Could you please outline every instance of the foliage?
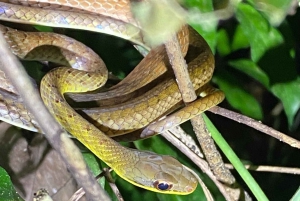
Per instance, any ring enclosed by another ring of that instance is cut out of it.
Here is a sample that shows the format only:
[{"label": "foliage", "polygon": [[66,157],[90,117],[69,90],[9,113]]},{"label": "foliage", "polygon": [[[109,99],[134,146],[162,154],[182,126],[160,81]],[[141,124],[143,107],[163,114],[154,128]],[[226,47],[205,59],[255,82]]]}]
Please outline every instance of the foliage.
[{"label": "foliage", "polygon": [[0,200],[13,201],[21,201],[23,200],[18,194],[14,188],[14,187],[10,179],[10,177],[6,171],[2,168],[0,166]]},{"label": "foliage", "polygon": [[[300,133],[299,126],[300,90],[299,65],[296,67],[296,48],[299,44],[299,32],[296,28],[299,21],[299,12],[288,15],[294,8],[291,0],[278,0],[270,1],[266,0],[241,2],[237,1],[230,1],[185,0],[185,4],[191,15],[201,14],[199,18],[192,18],[191,25],[206,39],[215,55],[216,59],[216,68],[213,83],[226,93],[226,99],[222,106],[232,109],[263,122],[277,129],[296,137]],[[261,135],[254,131],[224,119],[210,115],[210,117],[240,158],[255,164],[266,164],[288,166],[299,166],[299,160],[297,160],[293,149],[274,140]],[[142,57],[129,47],[129,44],[121,40],[117,40],[113,37],[80,31],[67,30],[66,34],[85,43],[98,53],[106,63],[110,71],[122,78],[139,62]],[[296,176],[285,176],[266,173],[252,173],[267,195],[272,200],[285,200],[290,199],[300,185]],[[134,142],[134,146],[141,149],[174,156],[186,165],[193,168],[200,176],[211,191],[216,200],[224,200],[212,182],[202,173],[181,153],[159,135],[150,139]],[[133,186],[115,175],[113,175],[122,194],[126,200],[140,200],[142,196],[150,200],[205,200],[202,189],[198,187],[194,193],[187,196],[165,195],[150,192]],[[96,173],[102,166],[99,161],[89,154],[85,154],[88,163]],[[105,186],[112,198],[116,199],[107,184],[103,185],[103,179],[100,184]],[[248,190],[242,179],[237,177],[242,186]],[[7,173],[0,172],[0,178],[7,177]],[[276,113],[275,108],[284,107],[281,111]],[[10,186],[5,192],[14,192]],[[284,188],[288,183],[292,187],[288,189]],[[190,129],[188,124],[184,124],[185,128]],[[221,5],[226,1],[229,5]],[[17,197],[8,197],[12,200]],[[3,189],[4,183],[0,182]]]}]

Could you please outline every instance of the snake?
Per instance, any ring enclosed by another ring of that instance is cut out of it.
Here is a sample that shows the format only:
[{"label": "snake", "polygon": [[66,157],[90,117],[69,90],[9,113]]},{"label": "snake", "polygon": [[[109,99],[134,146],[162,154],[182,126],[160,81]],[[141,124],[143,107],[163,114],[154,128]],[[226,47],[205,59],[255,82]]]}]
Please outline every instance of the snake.
[{"label": "snake", "polygon": [[[204,39],[191,29],[185,26],[178,33],[184,55],[188,46],[198,49],[198,53],[189,55],[188,71],[196,91],[205,94],[203,98],[191,103],[175,113],[161,120],[162,116],[170,113],[183,102],[175,79],[164,74],[167,70],[164,50],[162,46],[156,48],[149,46],[143,38],[142,31],[130,12],[130,2],[126,0],[116,2],[111,0],[102,1],[98,0],[62,1],[57,0],[37,1],[12,1],[8,3],[0,0],[0,20],[13,22],[79,29],[104,33],[123,38],[150,51],[143,61],[122,81],[101,96],[95,98],[100,100],[104,99],[111,100],[116,98],[122,92],[130,96],[136,90],[148,85],[152,80],[162,76],[161,82],[142,95],[126,101],[116,102],[112,105],[103,106],[99,108],[83,109],[79,111],[81,115],[67,103],[64,95],[68,93],[75,93],[91,91],[103,86],[109,76],[102,60],[90,49],[68,37],[53,33],[27,32],[18,31],[1,25],[0,30],[5,37],[13,53],[21,59],[27,59],[48,60],[60,63],[65,67],[56,68],[45,75],[41,82],[40,91],[42,99],[50,112],[66,131],[73,135],[98,157],[114,170],[120,177],[136,186],[159,193],[184,195],[192,193],[197,188],[197,178],[194,173],[173,157],[162,155],[147,151],[142,151],[124,147],[109,137],[145,128],[139,137],[148,137],[178,125],[221,102],[224,98],[224,94],[220,91],[211,89],[206,85],[211,79],[214,67],[214,59],[213,55]],[[26,109],[17,102],[20,98],[13,97],[9,93],[11,100],[5,100],[4,96],[6,92],[1,95],[0,111],[2,117],[6,115],[10,121],[18,119],[16,125],[39,132],[38,123]],[[12,107],[17,111],[17,116],[13,117],[7,110]],[[86,116],[94,123],[92,124],[81,116]],[[94,99],[96,94],[92,94],[88,99]],[[76,96],[80,99],[89,94]],[[61,55],[53,54],[54,51],[59,51]],[[7,84],[8,88],[13,91],[13,87]],[[42,54],[41,51],[47,52],[51,55]],[[21,112],[27,116],[21,118]],[[93,66],[98,66],[95,70]],[[18,5],[12,3],[23,4]]]}]

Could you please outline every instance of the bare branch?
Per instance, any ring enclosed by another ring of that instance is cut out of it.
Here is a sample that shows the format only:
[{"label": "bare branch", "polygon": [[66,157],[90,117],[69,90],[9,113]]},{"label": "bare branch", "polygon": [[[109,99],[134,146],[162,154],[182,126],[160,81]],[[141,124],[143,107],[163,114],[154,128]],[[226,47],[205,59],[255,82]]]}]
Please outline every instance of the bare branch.
[{"label": "bare branch", "polygon": [[[70,201],[79,201],[85,194],[85,192],[83,188],[79,188],[72,196],[69,200]],[[105,176],[107,170],[104,171],[104,169],[100,174],[95,177],[95,178],[97,181],[101,178]],[[111,168],[107,171],[111,172],[112,170]]]},{"label": "bare branch", "polygon": [[69,200],[70,201],[79,201],[85,194],[85,190],[84,192],[83,188],[79,188],[72,196]]},{"label": "bare branch", "polygon": [[103,168],[103,172],[105,177],[108,182],[108,183],[116,196],[118,200],[119,201],[124,201],[124,200],[118,188],[115,183],[115,182],[112,177],[110,173],[113,170],[110,168]]},{"label": "bare branch", "polygon": [[192,135],[187,134],[180,126],[178,126],[171,128],[169,131],[186,146],[190,149],[201,158],[204,158],[204,156],[201,150],[194,139],[190,136]]},{"label": "bare branch", "polygon": [[288,144],[293,147],[300,149],[300,141],[299,141],[280,132],[262,123],[251,118],[235,112],[222,108],[218,106],[216,106],[208,110],[211,112],[220,115],[246,125],[260,131],[277,139],[283,142]]},{"label": "bare branch", "polygon": [[[277,166],[273,166],[255,165],[245,165],[245,168],[249,170],[261,172],[271,172],[282,173],[289,174],[300,175],[300,168],[283,167]],[[226,167],[230,169],[234,169],[234,167],[230,164],[225,164]]]},{"label": "bare branch", "polygon": [[223,182],[227,184],[233,184],[235,181],[235,179],[229,170],[229,169],[226,168],[221,156],[215,145],[214,140],[213,140],[209,131],[207,128],[203,118],[200,114],[197,118],[191,121],[194,130],[204,154],[206,159],[210,166],[210,167],[218,179],[218,180]]},{"label": "bare branch", "polygon": [[165,43],[166,49],[168,54],[169,60],[172,66],[176,79],[178,86],[182,96],[184,102],[187,103],[191,102],[197,99],[197,96],[194,90],[193,84],[192,83],[189,77],[189,74],[187,69],[187,65],[185,61],[181,52],[181,49],[177,38],[174,34],[171,39]]}]

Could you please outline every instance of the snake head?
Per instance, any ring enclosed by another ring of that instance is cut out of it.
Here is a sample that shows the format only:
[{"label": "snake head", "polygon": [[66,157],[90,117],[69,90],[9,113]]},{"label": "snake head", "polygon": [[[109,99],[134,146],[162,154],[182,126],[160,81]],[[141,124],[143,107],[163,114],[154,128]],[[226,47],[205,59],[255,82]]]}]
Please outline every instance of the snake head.
[{"label": "snake head", "polygon": [[163,156],[150,152],[135,151],[136,157],[134,161],[136,161],[134,165],[131,164],[132,168],[123,169],[123,174],[119,174],[126,180],[133,184],[151,191],[168,194],[179,194],[183,195],[192,193],[196,189],[198,181],[194,173],[189,170],[183,165],[178,161],[172,157],[163,155]]}]

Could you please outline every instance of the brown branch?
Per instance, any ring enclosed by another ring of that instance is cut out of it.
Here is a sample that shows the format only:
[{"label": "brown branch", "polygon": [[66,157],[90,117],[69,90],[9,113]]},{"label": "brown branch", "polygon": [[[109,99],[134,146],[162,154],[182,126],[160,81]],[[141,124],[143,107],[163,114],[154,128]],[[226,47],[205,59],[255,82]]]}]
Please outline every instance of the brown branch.
[{"label": "brown branch", "polygon": [[293,147],[300,149],[300,141],[299,141],[280,132],[262,123],[244,115],[228,110],[217,106],[210,109],[208,110],[211,112],[225,117],[246,125],[264,133],[273,137],[283,142],[288,144]]},{"label": "brown branch", "polygon": [[223,163],[222,157],[217,149],[209,131],[207,128],[203,118],[199,115],[198,119],[194,120],[191,121],[194,130],[204,154],[206,159],[210,166],[210,167],[218,179],[219,180],[227,184],[233,184],[235,181],[235,179],[229,170],[225,166],[224,161]]},{"label": "brown branch", "polygon": [[44,105],[39,94],[32,84],[25,70],[18,60],[11,52],[8,47],[2,34],[0,34],[0,67],[10,79],[12,83],[16,88],[23,99],[28,109],[36,118],[50,144],[61,156],[72,174],[80,185],[82,185],[86,192],[88,200],[110,200],[106,193],[98,184],[88,169],[79,150],[68,136],[67,134],[55,120]]},{"label": "brown branch", "polygon": [[194,90],[193,85],[190,79],[186,62],[185,61],[181,52],[181,49],[177,38],[174,34],[171,39],[165,43],[166,48],[169,59],[169,61],[172,66],[176,79],[177,83],[183,99],[184,103],[188,103],[193,101],[197,99],[197,96]]}]

